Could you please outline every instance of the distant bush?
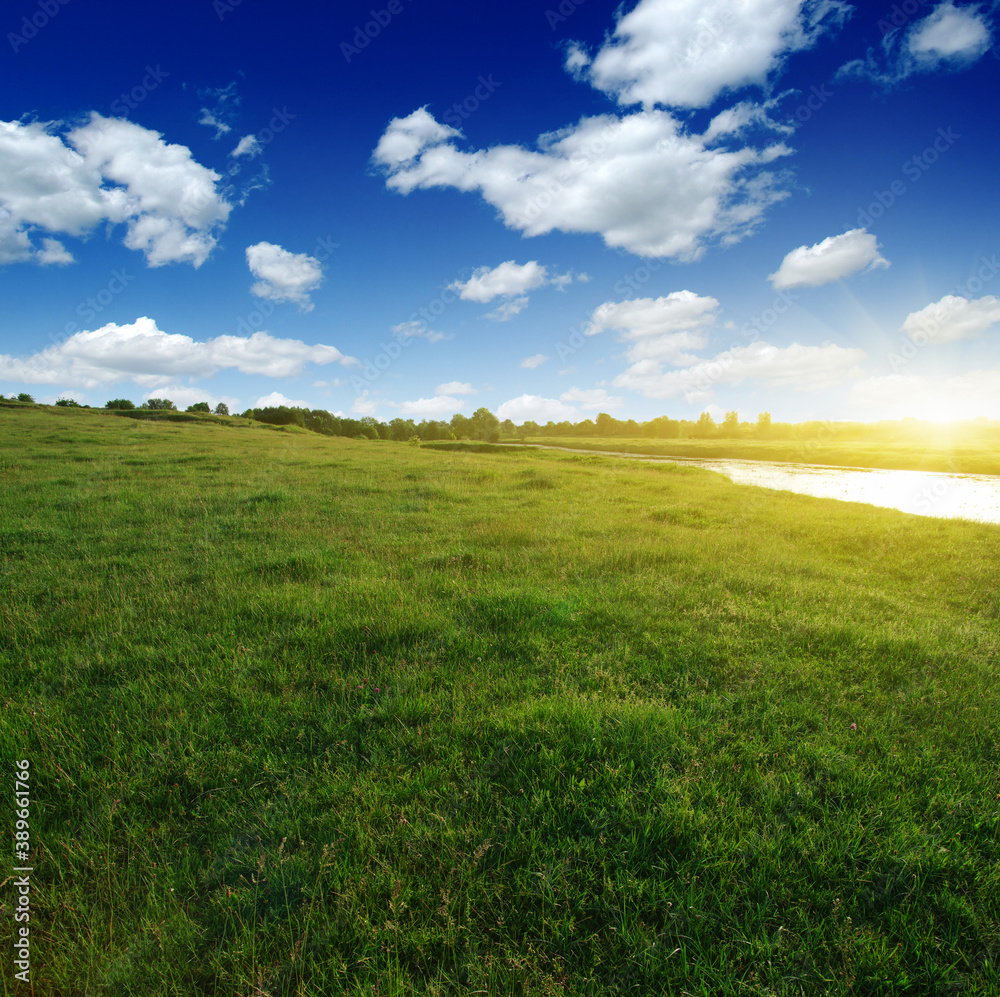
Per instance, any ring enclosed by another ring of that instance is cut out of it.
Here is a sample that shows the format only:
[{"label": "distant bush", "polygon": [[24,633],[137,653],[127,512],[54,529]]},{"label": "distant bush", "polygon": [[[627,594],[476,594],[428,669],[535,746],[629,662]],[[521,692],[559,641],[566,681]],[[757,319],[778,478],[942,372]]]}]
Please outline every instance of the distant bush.
[{"label": "distant bush", "polygon": [[186,410],[186,412],[193,413],[199,412],[210,413],[211,411],[210,405],[206,402],[199,402],[189,406]]},{"label": "distant bush", "polygon": [[106,403],[105,408],[111,410],[135,410],[135,405],[131,400],[122,398],[110,400]]},{"label": "distant bush", "polygon": [[56,406],[65,407],[82,407],[76,401],[70,398],[65,398],[61,399],[58,399],[55,403]]},{"label": "distant bush", "polygon": [[144,403],[141,408],[153,411],[176,411],[176,407],[172,401],[168,399],[151,398]]},{"label": "distant bush", "polygon": [[219,402],[214,410],[214,414],[221,416],[229,416],[230,414],[228,407],[225,402]]},{"label": "distant bush", "polygon": [[30,403],[34,403],[34,398],[30,394],[22,392],[17,395],[17,401],[22,402]]}]

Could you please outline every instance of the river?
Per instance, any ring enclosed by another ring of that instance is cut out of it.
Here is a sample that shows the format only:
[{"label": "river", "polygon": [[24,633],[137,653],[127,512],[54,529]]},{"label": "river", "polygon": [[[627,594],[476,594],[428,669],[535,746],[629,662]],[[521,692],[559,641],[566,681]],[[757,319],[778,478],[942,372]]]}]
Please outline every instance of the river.
[{"label": "river", "polygon": [[650,462],[669,462],[693,465],[722,473],[734,482],[840,500],[866,503],[918,515],[945,518],[961,518],[981,522],[1000,524],[1000,476],[902,470],[851,468],[823,465],[735,459],[668,457],[556,447],[538,447],[577,453],[629,458]]}]

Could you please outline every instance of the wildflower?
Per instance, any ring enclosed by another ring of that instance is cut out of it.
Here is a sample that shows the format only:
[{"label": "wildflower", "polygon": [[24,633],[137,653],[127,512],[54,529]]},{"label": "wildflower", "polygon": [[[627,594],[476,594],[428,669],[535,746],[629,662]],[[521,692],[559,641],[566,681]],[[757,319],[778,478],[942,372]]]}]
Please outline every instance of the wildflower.
[{"label": "wildflower", "polygon": [[852,723],[850,726],[852,730],[858,730],[857,725],[856,723]]}]

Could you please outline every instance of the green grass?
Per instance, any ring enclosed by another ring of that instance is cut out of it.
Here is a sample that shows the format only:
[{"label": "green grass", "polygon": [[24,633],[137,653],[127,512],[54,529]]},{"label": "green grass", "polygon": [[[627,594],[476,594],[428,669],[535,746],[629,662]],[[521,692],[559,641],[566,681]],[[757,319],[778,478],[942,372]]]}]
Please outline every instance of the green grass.
[{"label": "green grass", "polygon": [[[1000,709],[1000,529],[739,486],[703,470],[541,451],[453,452],[200,422],[140,421],[84,410],[0,409],[0,668],[3,758],[32,762],[32,977],[35,995],[591,995],[994,994],[1000,992]],[[9,954],[14,925],[7,886],[0,941]],[[4,969],[4,993],[28,993]]]},{"label": "green grass", "polygon": [[743,439],[667,440],[647,438],[550,436],[543,435],[527,437],[528,444],[556,446],[578,449],[696,458],[726,458],[822,464],[836,466],[915,470],[976,474],[1000,474],[1000,443],[993,434],[976,443],[960,442],[948,438],[946,429],[942,429],[938,436],[927,440],[912,439],[908,441],[831,439],[773,440]]}]

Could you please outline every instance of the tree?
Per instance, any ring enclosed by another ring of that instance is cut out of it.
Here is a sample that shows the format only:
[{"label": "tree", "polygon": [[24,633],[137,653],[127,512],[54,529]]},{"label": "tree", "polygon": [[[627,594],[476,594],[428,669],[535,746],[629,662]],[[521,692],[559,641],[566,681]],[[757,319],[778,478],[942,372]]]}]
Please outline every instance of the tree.
[{"label": "tree", "polygon": [[476,410],[471,418],[472,432],[473,438],[492,443],[499,443],[501,436],[501,425],[497,417],[484,406]]},{"label": "tree", "polygon": [[172,401],[168,399],[150,398],[144,403],[142,407],[149,410],[158,411],[176,411],[176,407]]},{"label": "tree", "polygon": [[518,434],[522,440],[526,439],[529,435],[538,435],[540,428],[536,422],[527,419],[520,427],[518,431]]},{"label": "tree", "polygon": [[219,402],[216,407],[214,411],[215,414],[221,416],[229,416],[229,410],[227,404],[223,402]]},{"label": "tree", "polygon": [[29,393],[22,392],[17,395],[17,401],[22,402],[30,403],[34,403],[34,399]]},{"label": "tree", "polygon": [[195,403],[187,408],[186,411],[190,413],[199,412],[210,413],[211,409],[209,403],[205,402],[198,402],[200,403]]},{"label": "tree", "polygon": [[456,438],[460,440],[472,437],[473,427],[471,420],[467,417],[460,413],[456,413],[452,418],[450,422],[450,427]]},{"label": "tree", "polygon": [[64,398],[58,399],[54,404],[61,407],[80,407],[79,403],[71,398]]},{"label": "tree", "polygon": [[694,435],[700,437],[706,437],[715,435],[716,429],[716,424],[712,416],[708,411],[704,411],[700,415],[695,426]]},{"label": "tree", "polygon": [[509,437],[515,435],[516,427],[512,420],[508,418],[501,423],[501,430],[503,435]]},{"label": "tree", "polygon": [[609,436],[613,434],[615,421],[609,413],[601,412],[596,419],[596,428],[598,436]]},{"label": "tree", "polygon": [[122,398],[110,400],[106,403],[105,408],[109,410],[135,410],[135,405],[131,400]]},{"label": "tree", "polygon": [[734,437],[739,435],[739,417],[737,411],[732,410],[726,412],[721,428],[722,435],[729,437]]},{"label": "tree", "polygon": [[768,412],[762,412],[758,414],[756,428],[758,434],[765,435],[770,431],[771,425],[771,414]]}]

